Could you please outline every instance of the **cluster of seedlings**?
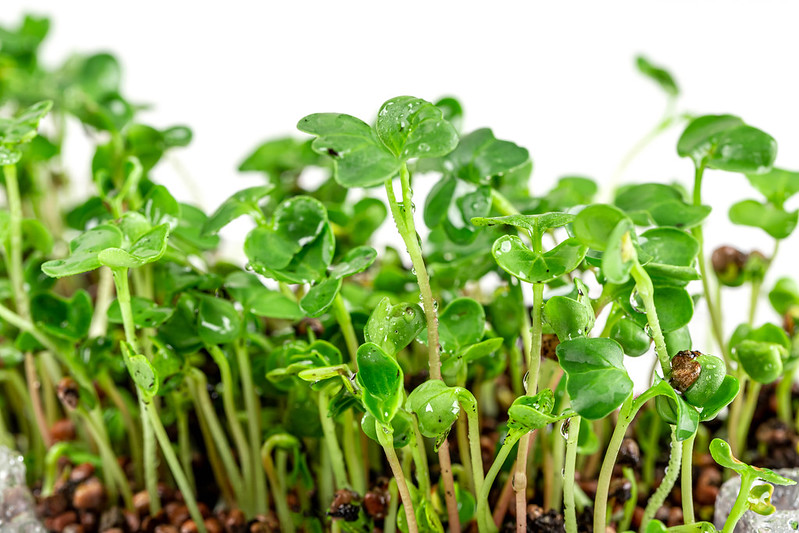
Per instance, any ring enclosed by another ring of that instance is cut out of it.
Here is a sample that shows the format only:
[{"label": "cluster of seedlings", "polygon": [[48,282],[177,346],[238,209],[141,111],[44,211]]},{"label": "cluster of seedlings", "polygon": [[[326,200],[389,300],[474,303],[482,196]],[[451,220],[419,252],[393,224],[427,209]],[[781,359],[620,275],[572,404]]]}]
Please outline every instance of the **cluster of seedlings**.
[{"label": "cluster of seedlings", "polygon": [[[40,64],[37,54],[50,22],[30,15],[16,28],[0,29],[0,159],[6,204],[0,212],[0,444],[22,451],[43,522],[49,530],[76,533],[353,532],[534,531],[717,531],[710,521],[719,484],[730,471],[742,476],[741,492],[721,531],[730,533],[745,511],[770,514],[773,485],[795,483],[761,466],[796,466],[798,411],[792,384],[798,356],[799,287],[789,278],[763,287],[779,244],[794,231],[798,215],[784,206],[799,189],[799,173],[773,167],[778,147],[773,137],[732,115],[697,115],[675,111],[679,90],[670,74],[639,57],[638,70],[662,86],[669,102],[665,117],[646,138],[676,126],[682,129],[676,154],[694,163],[694,184],[636,183],[617,187],[610,203],[594,203],[598,183],[584,177],[562,177],[551,190],[530,193],[532,162],[527,150],[484,129],[462,132],[462,107],[453,97],[434,102],[404,95],[385,101],[370,124],[348,114],[318,113],[299,119],[300,136],[266,141],[242,162],[239,170],[264,174],[264,184],[237,192],[210,213],[178,199],[154,179],[154,169],[192,139],[184,125],[161,129],[140,122],[142,107],[120,95],[120,67],[112,54],[75,55],[53,69]],[[712,208],[703,202],[702,181],[709,168],[713,179],[748,179],[756,197],[732,205],[731,223],[759,228],[775,241],[772,255],[705,246],[702,227]],[[81,123],[94,152],[86,167],[94,188],[78,205],[62,205],[69,180],[61,160],[67,131]],[[240,216],[252,220],[243,248],[247,264],[234,264],[219,256],[219,231]],[[724,329],[722,297],[735,286],[751,289],[750,319],[730,332]],[[645,391],[635,396],[624,360],[655,354]],[[713,345],[693,343],[690,329],[698,300],[709,309]],[[373,249],[373,234],[385,222],[397,226],[396,246]],[[766,290],[779,322],[756,323],[756,310]],[[326,178],[310,191],[299,178],[307,168],[321,169]],[[433,183],[425,199],[414,198],[413,183]]]}]

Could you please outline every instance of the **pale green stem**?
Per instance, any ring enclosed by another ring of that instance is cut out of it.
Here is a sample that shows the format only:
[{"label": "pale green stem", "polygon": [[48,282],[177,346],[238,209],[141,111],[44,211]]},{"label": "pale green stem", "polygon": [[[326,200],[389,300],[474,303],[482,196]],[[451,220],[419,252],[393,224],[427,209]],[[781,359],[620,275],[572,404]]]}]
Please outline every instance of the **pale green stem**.
[{"label": "pale green stem", "polygon": [[685,524],[691,524],[695,522],[693,499],[693,483],[692,478],[694,441],[696,437],[696,432],[691,436],[682,442],[682,456],[681,479],[681,494],[683,514],[683,520]]},{"label": "pale green stem", "polygon": [[777,406],[778,415],[780,420],[787,424],[790,424],[792,420],[792,388],[796,371],[796,367],[795,367],[785,373],[776,388]]},{"label": "pale green stem", "polygon": [[655,344],[656,354],[662,370],[664,378],[670,375],[670,359],[663,334],[660,325],[654,301],[654,288],[651,279],[645,270],[636,259],[633,263],[631,274],[635,282],[637,291],[644,304],[648,322]]},{"label": "pale green stem", "polygon": [[619,524],[618,531],[628,531],[629,529],[632,518],[637,505],[638,497],[638,484],[635,475],[630,467],[625,466],[623,469],[623,475],[629,482],[631,487],[630,492],[630,497],[624,504],[624,514]]},{"label": "pale green stem", "polygon": [[358,347],[358,341],[352,323],[350,314],[340,293],[334,298],[333,305],[333,310],[335,318],[339,325],[347,347],[351,362],[353,372],[358,372],[356,355]]},{"label": "pale green stem", "polygon": [[[137,396],[141,415],[143,439],[144,467],[145,486],[149,496],[149,508],[152,515],[156,514],[161,508],[157,485],[158,480],[156,439],[150,418],[144,414],[148,409],[140,389],[136,387]],[[138,345],[133,318],[127,268],[116,268],[112,270],[126,340],[138,354]],[[127,358],[127,350],[122,350],[123,358]]]},{"label": "pale green stem", "polygon": [[576,416],[571,418],[568,430],[568,436],[566,444],[566,452],[563,489],[564,513],[565,528],[567,533],[577,533],[577,524],[575,502],[574,487],[576,483],[575,476],[575,470],[578,439],[581,421],[581,417]]},{"label": "pale green stem", "polygon": [[416,470],[416,475],[419,491],[424,499],[432,503],[431,485],[426,457],[426,453],[423,447],[424,443],[422,436],[418,428],[418,424],[414,423],[414,432],[411,436],[409,444],[411,454]]},{"label": "pale green stem", "polygon": [[[699,244],[698,262],[703,286],[703,292],[710,316],[712,332],[726,362],[729,366],[730,359],[724,339],[723,326],[721,315],[721,310],[715,306],[712,297],[710,287],[710,279],[707,267],[704,250],[703,229],[701,224],[692,228],[692,234],[697,240]],[[693,196],[693,203],[696,207],[702,204],[701,195],[701,187],[705,164],[703,163],[695,168],[695,174]]]},{"label": "pale green stem", "polygon": [[598,479],[594,507],[594,521],[593,525],[594,531],[602,532],[606,530],[607,522],[606,516],[609,487],[613,470],[619,450],[627,429],[632,421],[638,409],[631,395],[621,407],[616,425],[607,448]]},{"label": "pale green stem", "polygon": [[195,369],[190,383],[189,390],[196,408],[199,419],[204,422],[213,441],[215,448],[224,467],[227,478],[234,491],[238,505],[244,508],[248,507],[245,484],[234,458],[226,436],[207,391],[205,375],[199,369]]},{"label": "pale green stem", "polygon": [[398,489],[403,505],[406,517],[406,526],[409,533],[418,533],[418,527],[410,492],[400,463],[397,457],[393,442],[393,432],[391,426],[386,426],[376,423],[376,431],[379,442],[383,448],[388,461],[397,484]]},{"label": "pale green stem", "polygon": [[318,393],[318,406],[319,412],[325,444],[327,446],[330,457],[335,480],[336,489],[350,488],[350,486],[345,467],[345,460],[338,442],[335,425],[333,419],[329,416],[328,407],[329,399],[326,391],[323,390]]},{"label": "pale green stem", "polygon": [[[118,462],[115,454],[104,436],[105,432],[102,426],[102,421],[96,421],[83,407],[78,407],[78,413],[85,422],[87,428],[99,450],[103,464],[103,468],[108,470],[109,475],[113,482],[121,493],[126,509],[130,510],[134,510],[131,487],[128,481]],[[109,499],[113,502],[116,499],[111,495]]]},{"label": "pale green stem", "polygon": [[192,461],[192,454],[187,412],[180,405],[176,405],[180,402],[176,400],[174,410],[175,408],[176,423],[178,434],[178,448],[180,455],[180,460],[188,481],[193,490],[196,490]]},{"label": "pale green stem", "polygon": [[639,531],[645,531],[645,525],[648,524],[662,506],[673,487],[679,475],[683,449],[681,443],[677,440],[675,427],[672,425],[670,457],[665,475],[655,492],[650,498],[645,509],[641,523],[641,527]]},{"label": "pale green stem", "polygon": [[721,533],[733,533],[737,523],[748,509],[749,505],[748,497],[752,485],[756,478],[751,472],[746,470],[741,477],[741,483],[738,495],[723,528]]},{"label": "pale green stem", "polygon": [[267,499],[265,474],[259,464],[257,452],[260,448],[262,435],[261,428],[261,406],[256,392],[252,375],[252,369],[249,354],[243,342],[237,341],[234,347],[237,358],[247,418],[250,456],[251,460],[249,468],[253,471],[254,511],[259,514],[265,514],[267,506]]},{"label": "pale green stem", "polygon": [[520,438],[527,435],[514,432],[510,432],[506,437],[493,463],[485,477],[484,483],[478,497],[476,514],[480,533],[495,533],[498,529],[490,518],[490,514],[488,508],[488,500],[491,488],[497,476],[505,462],[513,447]]},{"label": "pale green stem", "polygon": [[749,389],[746,393],[746,399],[742,414],[738,423],[737,430],[735,437],[737,441],[737,450],[743,450],[746,445],[746,441],[756,407],[762,385],[756,381],[752,380],[749,385]]},{"label": "pale green stem", "polygon": [[[428,341],[428,362],[430,379],[441,379],[441,368],[439,350],[438,318],[429,277],[425,264],[414,220],[410,176],[407,165],[403,162],[400,169],[400,176],[403,204],[402,208],[398,205],[394,191],[392,179],[386,180],[385,185],[389,207],[398,230],[405,244],[416,275],[427,323]],[[450,528],[454,531],[460,531],[460,523],[457,504],[455,497],[448,441],[445,441],[440,447],[438,452],[442,479],[445,489],[445,498]]]},{"label": "pale green stem", "polygon": [[391,479],[389,485],[389,496],[390,494],[389,508],[384,523],[384,533],[395,533],[397,524],[398,503],[399,501],[397,483],[395,479]]},{"label": "pale green stem", "polygon": [[107,372],[103,372],[98,378],[98,382],[104,393],[108,396],[111,401],[119,410],[124,424],[129,436],[128,443],[130,447],[131,458],[134,464],[135,477],[137,484],[141,484],[143,480],[142,449],[141,438],[137,425],[128,407],[110,376]]},{"label": "pale green stem", "polygon": [[254,472],[247,466],[251,464],[250,450],[239,419],[233,394],[234,386],[229,363],[226,356],[217,345],[207,345],[207,349],[219,368],[222,387],[222,393],[223,407],[230,431],[237,450],[242,468],[245,485],[249,487],[254,487]]},{"label": "pale green stem", "polygon": [[150,420],[153,431],[174,479],[178,487],[181,492],[185,503],[199,533],[207,533],[207,531],[193,491],[176,455],[165,429],[162,424],[158,413],[152,401],[145,404],[147,418],[151,419]]},{"label": "pale green stem", "polygon": [[53,494],[56,480],[58,473],[58,464],[61,457],[67,452],[70,445],[66,442],[58,442],[51,446],[48,450],[45,457],[44,472],[44,476],[41,491],[41,496],[45,498]]}]

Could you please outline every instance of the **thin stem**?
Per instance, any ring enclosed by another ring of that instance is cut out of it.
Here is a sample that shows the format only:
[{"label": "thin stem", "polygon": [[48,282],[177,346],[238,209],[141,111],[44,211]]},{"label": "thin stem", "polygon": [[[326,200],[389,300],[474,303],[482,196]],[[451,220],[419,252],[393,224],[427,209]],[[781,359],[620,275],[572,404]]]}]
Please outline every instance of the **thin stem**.
[{"label": "thin stem", "polygon": [[[692,234],[699,244],[698,261],[703,288],[703,292],[710,316],[713,335],[726,362],[729,364],[730,360],[726,345],[724,340],[723,325],[720,310],[714,304],[711,292],[710,283],[710,279],[707,267],[704,249],[703,229],[701,224],[692,228]],[[702,204],[701,189],[703,175],[705,168],[705,164],[703,163],[695,167],[694,187],[693,192],[693,203],[696,207]]]},{"label": "thin stem", "polygon": [[189,482],[193,490],[196,490],[192,461],[192,456],[189,427],[187,414],[182,405],[179,405],[180,401],[176,394],[174,396],[176,423],[178,434],[178,448],[180,455],[180,460]]},{"label": "thin stem", "polygon": [[488,519],[488,499],[492,485],[505,462],[511,450],[516,443],[523,435],[515,432],[509,432],[491,467],[485,477],[483,485],[478,497],[477,504],[477,516],[480,533],[494,533],[497,529],[493,522]]},{"label": "thin stem", "polygon": [[101,456],[103,468],[108,470],[110,477],[121,493],[126,509],[130,510],[134,509],[130,484],[121,468],[113,451],[104,435],[105,431],[102,427],[101,422],[99,424],[83,407],[78,407],[77,411],[81,418],[86,422],[86,426],[97,446]]},{"label": "thin stem", "polygon": [[641,523],[641,527],[640,531],[643,532],[646,526],[652,519],[658,510],[662,507],[665,500],[671,491],[680,473],[680,468],[683,448],[676,436],[676,428],[672,425],[671,432],[671,441],[670,456],[665,475],[655,492],[650,498],[645,509]]},{"label": "thin stem", "polygon": [[349,488],[350,484],[346,473],[344,457],[338,442],[335,425],[333,420],[330,416],[328,410],[329,399],[326,391],[323,390],[318,393],[318,409],[325,443],[329,453],[335,481],[336,489]]},{"label": "thin stem", "polygon": [[103,372],[99,377],[98,382],[104,393],[108,396],[111,401],[119,410],[124,424],[129,436],[128,440],[130,448],[131,457],[134,464],[134,475],[136,482],[140,485],[143,480],[142,450],[141,439],[137,425],[125,401],[110,376],[107,372]]},{"label": "thin stem", "polygon": [[221,424],[217,416],[207,390],[205,374],[197,368],[193,373],[189,383],[189,390],[200,422],[205,424],[212,439],[221,461],[224,466],[226,476],[236,494],[236,499],[239,506],[245,507],[246,499],[244,495],[246,491],[244,481],[234,459],[230,446]]},{"label": "thin stem", "polygon": [[565,482],[565,476],[558,474],[564,470],[565,448],[567,442],[557,434],[562,432],[562,427],[566,422],[565,420],[553,425],[552,433],[550,433],[552,440],[551,450],[552,454],[552,469],[555,473],[552,477],[553,481],[551,489],[550,504],[550,509],[560,510],[562,503],[563,486]]},{"label": "thin stem", "polygon": [[[475,490],[474,492],[476,499],[482,491],[484,480],[482,457],[482,453],[480,445],[480,428],[477,403],[473,395],[463,388],[463,392],[458,396],[466,415],[468,422],[468,429],[469,451],[471,458],[472,476]],[[461,454],[465,455],[465,449]]]},{"label": "thin stem", "polygon": [[663,334],[660,325],[654,301],[654,288],[651,279],[648,274],[636,259],[630,272],[635,282],[637,292],[643,301],[649,326],[655,343],[656,353],[664,377],[668,376],[670,372],[670,359]]},{"label": "thin stem", "polygon": [[[148,408],[140,388],[136,387],[138,401],[141,417],[143,440],[145,486],[148,493],[150,514],[155,515],[160,509],[160,499],[157,486],[158,481],[156,437],[149,417],[144,415]],[[114,268],[112,271],[126,340],[137,353],[138,346],[133,319],[130,291],[127,268]],[[122,350],[123,358],[127,358],[127,350]]]},{"label": "thin stem", "polygon": [[759,396],[762,385],[758,382],[751,380],[749,386],[749,388],[746,394],[746,400],[735,437],[737,441],[737,449],[742,451],[746,444],[747,438]]},{"label": "thin stem", "polygon": [[574,493],[575,477],[575,470],[578,438],[580,429],[581,417],[577,416],[571,418],[568,430],[568,436],[566,444],[566,452],[563,491],[565,528],[567,533],[577,533],[577,523]]},{"label": "thin stem", "polygon": [[254,503],[254,511],[259,514],[265,514],[267,501],[265,474],[259,464],[256,450],[260,449],[262,436],[261,427],[261,406],[256,392],[252,375],[252,370],[249,353],[243,341],[237,341],[234,346],[238,364],[247,418],[250,458],[253,475]]},{"label": "thin stem", "polygon": [[358,347],[358,341],[352,323],[351,316],[340,293],[334,298],[333,305],[333,309],[334,315],[340,327],[349,354],[353,372],[358,372],[356,355]]},{"label": "thin stem", "polygon": [[200,533],[207,533],[207,531],[193,491],[176,455],[153,402],[147,402],[145,406],[147,418],[150,420],[153,431],[174,479],[178,487],[182,494],[190,515],[194,521],[197,528]]},{"label": "thin stem", "polygon": [[391,479],[389,485],[389,496],[390,496],[388,512],[384,521],[384,527],[383,529],[384,533],[395,533],[396,531],[398,507],[398,500],[399,502],[397,483],[395,479]]},{"label": "thin stem", "polygon": [[623,475],[630,483],[630,497],[624,504],[624,513],[617,529],[619,531],[628,531],[629,529],[632,518],[637,505],[638,497],[638,484],[635,475],[630,467],[625,466],[623,469]]},{"label": "thin stem", "polygon": [[696,433],[691,436],[682,442],[681,487],[683,518],[685,524],[691,524],[695,522],[693,500],[693,484],[692,477],[694,441],[695,443]]},{"label": "thin stem", "polygon": [[733,533],[737,523],[748,509],[749,505],[748,499],[750,490],[755,478],[751,472],[745,471],[741,478],[741,484],[737,497],[725,523],[721,533]]},{"label": "thin stem", "polygon": [[779,419],[789,425],[792,421],[792,390],[796,369],[795,367],[785,373],[776,387],[777,411]]},{"label": "thin stem", "polygon": [[[527,396],[531,396],[537,393],[539,377],[543,322],[543,295],[544,285],[536,282],[533,286],[533,295],[532,322],[530,342],[530,350],[528,354],[528,369],[526,387]],[[525,533],[527,526],[526,521],[527,493],[527,459],[529,451],[529,437],[524,437],[520,439],[513,484],[516,504],[516,533]],[[541,235],[539,231],[533,237],[533,250],[540,253],[542,248]]]},{"label": "thin stem", "polygon": [[93,315],[89,331],[89,337],[92,338],[106,334],[108,319],[108,312],[113,296],[114,283],[112,271],[109,267],[102,266],[99,270],[99,279],[97,285],[97,294],[95,299]]},{"label": "thin stem", "polygon": [[746,396],[746,385],[749,380],[748,376],[744,370],[739,367],[734,371],[739,381],[739,392],[733,400],[729,408],[728,427],[729,442],[733,455],[740,456],[741,450],[737,435],[739,435],[743,409]]},{"label": "thin stem", "polygon": [[232,375],[229,363],[226,356],[218,346],[209,344],[206,348],[219,368],[222,387],[223,408],[228,424],[242,467],[244,482],[247,487],[254,487],[253,470],[245,465],[250,465],[251,461],[250,449],[239,419],[233,394],[234,388]]},{"label": "thin stem", "polygon": [[594,520],[593,525],[594,531],[600,532],[606,530],[607,521],[606,517],[609,488],[613,469],[619,450],[627,429],[632,421],[638,408],[631,395],[623,404],[620,410],[617,422],[607,448],[598,479],[594,508]]},{"label": "thin stem", "polygon": [[388,461],[393,473],[403,505],[406,517],[406,525],[408,529],[408,533],[418,533],[418,528],[410,492],[400,463],[397,457],[393,442],[393,431],[390,426],[382,426],[376,422],[376,431],[378,440],[383,448]]},{"label": "thin stem", "polygon": [[410,439],[409,446],[411,450],[412,458],[416,468],[416,477],[419,491],[426,500],[430,503],[432,498],[431,489],[431,484],[426,454],[423,447],[424,443],[421,433],[418,428],[418,424],[414,421],[414,431]]},{"label": "thin stem", "polygon": [[362,450],[354,417],[353,411],[350,408],[343,413],[343,443],[345,458],[350,480],[355,491],[361,494],[365,494],[367,482],[362,462]]},{"label": "thin stem", "polygon": [[[414,271],[416,275],[427,323],[428,341],[428,366],[431,379],[442,379],[439,348],[438,318],[429,277],[425,264],[413,216],[412,194],[410,184],[410,176],[407,166],[404,162],[400,169],[400,178],[403,202],[402,209],[398,203],[394,192],[392,179],[386,180],[385,185],[389,207],[398,230],[406,246]],[[460,532],[460,524],[454,490],[454,480],[452,476],[449,443],[445,440],[438,452],[442,479],[445,489],[445,499],[451,531]]]}]

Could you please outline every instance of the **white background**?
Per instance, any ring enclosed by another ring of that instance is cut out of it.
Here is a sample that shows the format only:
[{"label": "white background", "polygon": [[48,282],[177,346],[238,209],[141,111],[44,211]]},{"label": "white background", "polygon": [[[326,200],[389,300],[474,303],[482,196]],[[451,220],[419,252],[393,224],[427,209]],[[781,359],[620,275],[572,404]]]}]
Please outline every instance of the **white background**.
[{"label": "white background", "polygon": [[[680,109],[698,113],[732,113],[773,135],[779,142],[778,166],[799,170],[799,129],[797,4],[770,1],[500,2],[310,2],[68,1],[2,1],[1,22],[9,25],[26,12],[52,15],[53,27],[43,55],[53,65],[72,52],[113,51],[124,66],[124,94],[131,100],[155,105],[140,119],[161,128],[182,122],[192,127],[195,142],[174,154],[199,187],[199,201],[209,211],[234,190],[262,182],[259,176],[238,174],[235,167],[257,144],[272,137],[295,132],[294,125],[305,114],[322,111],[347,112],[371,122],[382,101],[403,93],[432,100],[450,93],[460,98],[466,110],[465,130],[489,125],[497,135],[529,148],[535,163],[532,190],[542,192],[563,174],[583,174],[605,182],[627,150],[660,119],[666,99],[657,87],[636,72],[632,58],[640,52],[672,71],[681,87]],[[726,211],[732,202],[757,195],[741,175],[707,172],[703,197],[715,208],[705,234],[710,246],[732,241],[744,249],[772,250],[771,239],[759,230],[736,227],[727,222]],[[627,170],[624,180],[678,181],[690,187],[693,165],[677,157],[674,148],[679,131],[675,128],[649,147]],[[746,290],[741,288],[724,299],[729,328],[745,317]],[[796,273],[796,235],[784,243],[773,275]],[[78,184],[88,173],[88,149],[74,141],[69,164]],[[173,168],[165,164],[155,176],[185,200],[193,199]],[[772,319],[764,300],[758,318]],[[227,236],[240,240],[240,229]]]}]

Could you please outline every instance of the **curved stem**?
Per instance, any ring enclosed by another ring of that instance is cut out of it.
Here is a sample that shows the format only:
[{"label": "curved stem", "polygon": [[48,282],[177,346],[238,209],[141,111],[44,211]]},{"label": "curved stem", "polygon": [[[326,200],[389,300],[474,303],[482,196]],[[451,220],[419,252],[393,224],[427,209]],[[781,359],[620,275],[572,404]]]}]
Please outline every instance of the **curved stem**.
[{"label": "curved stem", "polygon": [[489,520],[488,507],[488,499],[491,488],[498,474],[505,462],[511,450],[516,443],[523,435],[511,431],[506,437],[491,467],[485,477],[483,485],[478,497],[477,510],[476,514],[480,533],[494,533],[497,529],[493,522]]},{"label": "curved stem", "polygon": [[748,497],[752,485],[755,480],[751,472],[748,470],[742,474],[740,488],[736,499],[725,523],[721,533],[732,533],[735,529],[736,524],[748,509],[749,505]]},{"label": "curved stem", "polygon": [[693,483],[692,478],[694,442],[696,437],[696,432],[692,436],[682,442],[682,464],[680,478],[681,476],[681,494],[683,514],[683,519],[685,524],[691,524],[695,521],[693,501]]},{"label": "curved stem", "polygon": [[643,532],[646,526],[654,517],[656,513],[662,506],[673,487],[680,472],[680,467],[683,449],[681,443],[677,440],[675,426],[671,427],[671,447],[669,460],[665,475],[663,479],[655,492],[650,498],[645,509],[641,523],[641,527],[640,531]]},{"label": "curved stem", "polygon": [[621,407],[616,425],[607,448],[598,479],[594,507],[594,520],[593,525],[594,531],[605,531],[607,524],[606,514],[609,489],[612,473],[620,447],[629,426],[639,408],[633,400],[631,394]]},{"label": "curved stem", "polygon": [[792,421],[792,390],[796,369],[795,367],[785,373],[776,388],[777,408],[778,417],[785,423],[790,425]]},{"label": "curved stem", "polygon": [[648,274],[636,259],[630,272],[635,282],[636,290],[643,301],[649,326],[654,340],[657,357],[664,377],[667,377],[670,373],[670,359],[663,334],[660,325],[654,301],[654,288],[651,279]]},{"label": "curved stem", "polygon": [[343,299],[339,292],[335,297],[333,303],[333,309],[334,315],[340,327],[349,354],[353,372],[357,372],[357,358],[358,340],[353,327],[350,313],[347,309]]},{"label": "curved stem", "polygon": [[743,450],[746,445],[747,438],[759,396],[762,385],[757,382],[752,380],[749,385],[749,389],[746,393],[746,399],[737,428],[737,432],[734,436],[737,442],[737,450]]},{"label": "curved stem", "polygon": [[574,487],[576,483],[575,476],[575,470],[578,438],[580,429],[581,417],[575,416],[570,421],[566,446],[566,452],[563,491],[565,528],[567,533],[577,533],[577,525],[574,492]]},{"label": "curved stem", "polygon": [[423,447],[424,443],[421,433],[418,428],[418,423],[414,420],[413,425],[414,432],[412,433],[409,444],[411,451],[412,458],[416,468],[416,475],[419,491],[427,501],[431,501],[431,484],[426,454]]},{"label": "curved stem", "polygon": [[[104,431],[101,426],[83,407],[78,407],[77,411],[81,418],[86,422],[86,426],[97,446],[101,456],[103,467],[108,470],[109,477],[113,480],[113,484],[118,488],[123,498],[125,504],[125,508],[132,511],[134,509],[130,484],[127,479],[118,462],[116,456],[104,436]],[[113,503],[114,499],[112,495],[111,500]]]},{"label": "curved stem", "polygon": [[103,372],[99,377],[98,382],[104,393],[108,396],[111,401],[119,410],[124,424],[129,436],[128,444],[130,448],[131,458],[134,464],[134,475],[136,482],[140,485],[143,480],[142,448],[141,443],[141,437],[138,430],[138,427],[125,401],[110,376],[107,372]]}]

